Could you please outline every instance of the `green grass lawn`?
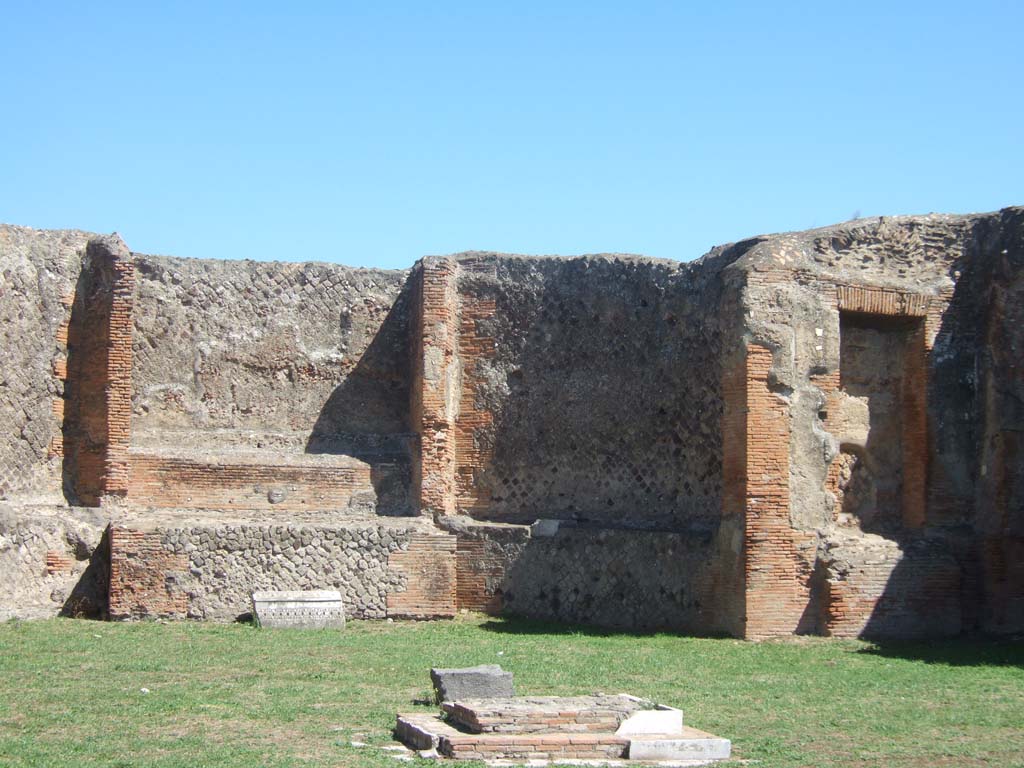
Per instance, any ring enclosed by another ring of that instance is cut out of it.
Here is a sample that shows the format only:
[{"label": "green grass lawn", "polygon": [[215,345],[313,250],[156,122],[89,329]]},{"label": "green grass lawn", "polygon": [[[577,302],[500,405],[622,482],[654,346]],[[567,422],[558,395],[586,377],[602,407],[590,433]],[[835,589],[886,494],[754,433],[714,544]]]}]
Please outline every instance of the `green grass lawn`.
[{"label": "green grass lawn", "polygon": [[396,711],[413,709],[429,693],[429,667],[497,663],[514,672],[517,693],[562,694],[629,692],[683,708],[687,723],[732,739],[736,759],[761,766],[1024,766],[1024,644],[966,641],[878,647],[862,642],[812,639],[760,643],[654,635],[608,634],[519,621],[491,620],[477,617],[448,622],[410,623],[353,622],[343,631],[260,630],[248,625],[134,623],[116,625],[75,619],[0,624],[0,766],[18,766],[367,766],[401,766],[386,749]]}]

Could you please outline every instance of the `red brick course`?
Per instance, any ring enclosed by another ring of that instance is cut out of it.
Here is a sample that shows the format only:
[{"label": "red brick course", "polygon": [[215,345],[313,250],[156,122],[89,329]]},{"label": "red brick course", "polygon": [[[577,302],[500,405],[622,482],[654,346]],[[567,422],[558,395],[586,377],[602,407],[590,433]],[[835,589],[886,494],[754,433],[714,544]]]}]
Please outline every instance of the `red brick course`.
[{"label": "red brick course", "polygon": [[53,575],[66,573],[70,573],[73,569],[75,560],[67,554],[51,550],[46,552],[45,559],[45,571],[47,575]]},{"label": "red brick course", "polygon": [[[228,456],[207,459],[165,456],[131,452],[132,471],[128,497],[132,504],[155,507],[199,508],[225,510],[272,510],[277,512],[345,509],[355,493],[373,494],[370,465],[350,460],[347,466],[327,463],[322,456],[315,455],[303,466],[300,457],[287,457],[290,465],[284,465],[283,459],[275,464],[273,455],[264,456],[262,461],[242,461]],[[283,492],[279,501],[271,502],[269,496],[271,489]]]},{"label": "red brick course", "polygon": [[447,735],[441,738],[440,753],[459,759],[617,759],[626,756],[630,740],[609,734],[596,734],[549,734],[539,735],[519,734],[515,735],[471,734]]},{"label": "red brick course", "polygon": [[134,264],[129,253],[124,259],[115,259],[112,267],[114,275],[110,310],[106,367],[105,406],[107,422],[107,448],[104,462],[105,476],[103,487],[104,494],[122,496],[127,493],[130,469],[128,455],[130,442],[131,420],[133,297],[135,286]]},{"label": "red brick course", "polygon": [[388,559],[388,566],[407,577],[407,585],[404,591],[390,593],[387,598],[387,612],[390,617],[430,619],[455,616],[456,607],[456,537],[442,534],[415,534],[407,550],[393,552]]},{"label": "red brick course", "polygon": [[187,555],[169,552],[161,545],[162,535],[159,531],[141,531],[112,524],[109,529],[110,558],[109,614],[111,619],[164,618],[184,618],[187,610],[187,596],[176,584],[176,577],[188,569]]},{"label": "red brick course", "polygon": [[489,545],[486,539],[459,536],[457,546],[457,604],[460,609],[496,614],[501,611],[503,604],[501,588],[510,562],[503,549],[495,545]]}]

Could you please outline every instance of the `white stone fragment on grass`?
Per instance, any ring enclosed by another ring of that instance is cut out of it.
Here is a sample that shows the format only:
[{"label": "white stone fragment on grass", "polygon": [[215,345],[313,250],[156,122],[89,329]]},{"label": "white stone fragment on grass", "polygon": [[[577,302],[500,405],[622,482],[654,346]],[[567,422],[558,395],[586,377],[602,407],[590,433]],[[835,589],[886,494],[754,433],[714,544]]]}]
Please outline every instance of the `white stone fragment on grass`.
[{"label": "white stone fragment on grass", "polygon": [[683,729],[683,714],[681,710],[663,705],[659,705],[656,709],[641,710],[633,714],[622,722],[616,732],[617,736],[662,735],[674,735],[681,734]]},{"label": "white stone fragment on grass", "polygon": [[257,624],[262,627],[313,628],[343,628],[345,624],[345,614],[340,592],[336,590],[297,590],[293,591],[257,591],[252,594],[253,611]]},{"label": "white stone fragment on grass", "polygon": [[629,760],[649,760],[653,761],[674,760],[717,760],[728,759],[731,753],[731,742],[727,739],[721,738],[688,727],[684,732],[684,736],[679,738],[667,738],[643,737],[631,739],[628,754]]}]

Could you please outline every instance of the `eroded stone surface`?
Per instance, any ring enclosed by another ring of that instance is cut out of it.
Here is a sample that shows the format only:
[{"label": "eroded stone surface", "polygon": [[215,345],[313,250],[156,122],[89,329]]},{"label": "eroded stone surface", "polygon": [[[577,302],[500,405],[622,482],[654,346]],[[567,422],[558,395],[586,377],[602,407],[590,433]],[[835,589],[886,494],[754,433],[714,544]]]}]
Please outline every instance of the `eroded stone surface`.
[{"label": "eroded stone surface", "polygon": [[96,509],[46,506],[25,507],[0,502],[0,570],[4,591],[0,606],[0,621],[16,618],[48,618],[59,614],[97,618],[106,614],[109,564],[104,538],[105,519]]},{"label": "eroded stone surface", "polygon": [[684,728],[678,737],[665,738],[647,737],[631,738],[628,753],[630,760],[649,761],[688,760],[725,760],[731,756],[731,742],[727,739],[721,738],[694,728]]},{"label": "eroded stone surface", "polygon": [[560,731],[576,733],[597,732],[615,732],[623,721],[642,708],[645,703],[628,695],[601,695],[566,697],[559,696],[507,696],[484,698],[460,698],[442,703],[442,710],[456,723],[475,733],[538,733]]},{"label": "eroded stone surface", "polygon": [[450,669],[432,668],[429,672],[437,701],[474,700],[514,696],[513,673],[504,670],[498,665],[479,665],[473,667]]}]

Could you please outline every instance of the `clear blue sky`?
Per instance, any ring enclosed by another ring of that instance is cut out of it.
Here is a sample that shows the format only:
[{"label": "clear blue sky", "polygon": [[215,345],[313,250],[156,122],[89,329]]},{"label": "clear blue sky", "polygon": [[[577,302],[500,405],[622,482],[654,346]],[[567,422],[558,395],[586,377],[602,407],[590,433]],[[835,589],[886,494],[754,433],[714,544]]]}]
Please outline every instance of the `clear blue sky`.
[{"label": "clear blue sky", "polygon": [[0,221],[39,227],[118,231],[135,251],[203,257],[338,261],[354,265],[405,267],[422,255],[478,248],[530,253],[633,252],[688,261],[715,245],[760,233],[820,226],[860,215],[984,211],[1024,202],[1024,2],[672,3],[621,2],[247,3],[146,3],[4,3],[0,27]]}]

